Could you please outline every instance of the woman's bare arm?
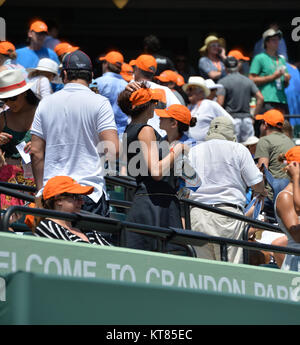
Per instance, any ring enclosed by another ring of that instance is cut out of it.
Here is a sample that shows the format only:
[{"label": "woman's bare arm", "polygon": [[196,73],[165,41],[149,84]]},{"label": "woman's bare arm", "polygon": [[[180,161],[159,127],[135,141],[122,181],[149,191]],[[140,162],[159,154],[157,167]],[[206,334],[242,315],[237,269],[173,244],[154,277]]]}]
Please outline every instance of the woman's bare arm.
[{"label": "woman's bare arm", "polygon": [[300,226],[298,218],[298,216],[295,209],[293,197],[290,193],[282,192],[278,195],[276,206],[276,211],[278,215],[281,219],[284,225],[287,229],[292,237],[296,242],[300,242]]}]

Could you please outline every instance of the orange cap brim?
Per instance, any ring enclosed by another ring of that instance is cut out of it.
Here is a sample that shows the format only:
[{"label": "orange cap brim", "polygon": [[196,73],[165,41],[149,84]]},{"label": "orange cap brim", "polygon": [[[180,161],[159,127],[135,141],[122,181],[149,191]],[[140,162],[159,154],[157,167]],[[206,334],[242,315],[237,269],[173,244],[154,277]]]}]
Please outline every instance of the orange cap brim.
[{"label": "orange cap brim", "polygon": [[257,114],[255,117],[255,119],[259,120],[263,120],[264,118],[264,114]]},{"label": "orange cap brim", "polygon": [[155,113],[160,117],[167,118],[171,118],[171,117],[166,110],[167,109],[155,109]]},{"label": "orange cap brim", "polygon": [[169,79],[162,76],[156,76],[154,77],[162,82],[169,82],[170,80]]}]

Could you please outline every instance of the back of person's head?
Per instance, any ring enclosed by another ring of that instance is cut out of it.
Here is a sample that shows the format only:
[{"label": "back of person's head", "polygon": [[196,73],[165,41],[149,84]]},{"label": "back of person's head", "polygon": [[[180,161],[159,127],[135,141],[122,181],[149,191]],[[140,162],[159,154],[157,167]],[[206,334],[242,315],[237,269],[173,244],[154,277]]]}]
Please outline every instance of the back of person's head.
[{"label": "back of person's head", "polygon": [[215,118],[211,121],[210,126],[205,139],[206,141],[214,139],[218,139],[232,141],[236,141],[235,131],[233,122],[228,118],[224,116],[220,116]]},{"label": "back of person's head", "polygon": [[64,76],[63,71],[66,71],[67,78],[67,82],[80,79],[85,81],[87,84],[91,83],[93,75],[93,68],[92,63],[88,55],[84,53],[84,52],[80,50],[75,51],[70,53],[65,56],[62,63],[62,71],[61,76],[64,81]]},{"label": "back of person's head", "polygon": [[156,36],[152,34],[150,35],[145,37],[144,40],[144,51],[149,54],[153,54],[157,53],[160,49],[160,41],[157,36]]},{"label": "back of person's head", "polygon": [[157,68],[157,64],[156,60],[152,55],[146,54],[141,54],[135,61],[135,76],[139,78],[143,78],[147,80],[152,81],[153,78],[155,74]]},{"label": "back of person's head", "polygon": [[15,47],[11,42],[7,41],[1,41],[0,44],[0,54],[1,54],[10,59],[16,59],[17,56]]},{"label": "back of person's head", "polygon": [[288,120],[285,120],[283,124],[282,130],[284,134],[288,136],[289,138],[293,139],[293,128]]},{"label": "back of person's head", "polygon": [[231,56],[229,56],[225,59],[224,64],[228,72],[231,73],[238,71],[238,61],[235,57]]},{"label": "back of person's head", "polygon": [[112,51],[110,52],[104,56],[100,57],[99,60],[102,61],[107,62],[107,67],[108,71],[115,73],[120,74],[122,66],[122,65],[124,62],[124,58],[122,54],[120,52],[116,51]]}]

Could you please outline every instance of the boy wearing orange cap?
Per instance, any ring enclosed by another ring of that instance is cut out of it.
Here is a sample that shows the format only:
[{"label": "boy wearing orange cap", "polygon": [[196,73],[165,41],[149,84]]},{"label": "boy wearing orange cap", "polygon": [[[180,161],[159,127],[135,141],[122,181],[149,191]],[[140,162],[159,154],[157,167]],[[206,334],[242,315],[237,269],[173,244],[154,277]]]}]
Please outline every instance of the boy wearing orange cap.
[{"label": "boy wearing orange cap", "polygon": [[111,51],[104,56],[99,58],[100,61],[102,61],[102,69],[103,75],[95,79],[96,84],[97,83],[99,94],[108,98],[113,109],[114,114],[118,132],[119,137],[120,135],[121,137],[128,123],[128,117],[120,108],[117,103],[119,93],[123,91],[128,83],[124,79],[120,73],[122,66],[124,62],[124,57],[120,52],[116,51]]},{"label": "boy wearing orange cap", "polygon": [[[296,145],[294,143],[289,137],[284,134],[282,129],[284,121],[284,116],[280,111],[273,109],[261,114],[255,116],[256,120],[262,120],[261,127],[260,125],[261,136],[257,144],[255,155],[254,159],[258,160],[258,167],[261,168],[263,163],[275,178],[287,178],[286,174],[283,170],[284,166],[278,161],[278,157],[282,152],[286,152]],[[270,213],[272,216],[273,205],[269,202],[273,200],[273,193],[271,187],[267,184],[266,188],[268,192],[268,200],[265,201],[265,211]],[[267,207],[271,207],[270,211]]]},{"label": "boy wearing orange cap", "polygon": [[20,64],[26,68],[35,68],[41,58],[49,58],[53,60],[58,64],[60,63],[56,54],[52,49],[44,47],[43,46],[48,30],[48,28],[45,22],[39,20],[35,20],[37,21],[32,22],[29,28],[28,33],[29,45],[25,47],[16,50],[17,57],[16,62]]}]

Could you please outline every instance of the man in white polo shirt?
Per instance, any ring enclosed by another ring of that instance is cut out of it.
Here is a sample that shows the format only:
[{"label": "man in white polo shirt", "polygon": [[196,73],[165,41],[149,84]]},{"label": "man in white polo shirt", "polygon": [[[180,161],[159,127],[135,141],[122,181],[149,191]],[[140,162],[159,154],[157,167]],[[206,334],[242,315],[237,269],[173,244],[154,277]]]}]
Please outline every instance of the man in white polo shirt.
[{"label": "man in white polo shirt", "polygon": [[[228,211],[243,214],[246,198],[246,188],[251,186],[255,194],[262,195],[261,198],[267,194],[264,188],[263,175],[256,166],[250,153],[246,147],[239,143],[235,142],[234,127],[232,122],[229,118],[221,116],[212,120],[209,129],[205,142],[199,144],[191,148],[189,155],[189,160],[201,179],[201,185],[195,192],[191,192],[190,197],[194,201],[199,202]],[[191,228],[196,231],[203,232],[212,236],[224,237],[232,239],[242,239],[242,234],[245,224],[243,222],[199,208],[193,207],[191,210]],[[197,253],[197,257],[215,260],[220,260],[220,247],[216,244],[208,243],[201,247],[195,247]],[[243,258],[242,253],[242,248],[234,246],[228,246],[228,261],[236,263],[242,263]]]},{"label": "man in white polo shirt", "polygon": [[113,111],[108,99],[90,90],[88,86],[92,79],[92,64],[90,58],[83,52],[78,50],[69,54],[64,60],[61,74],[65,87],[61,90],[43,99],[37,108],[31,130],[32,138],[31,158],[34,178],[39,191],[51,177],[62,175],[70,176],[83,185],[94,186],[94,192],[85,198],[83,209],[105,216],[108,214],[108,205],[105,195],[104,169],[99,154],[99,143],[104,141],[111,144],[107,152],[117,158],[119,149],[117,131]]}]

